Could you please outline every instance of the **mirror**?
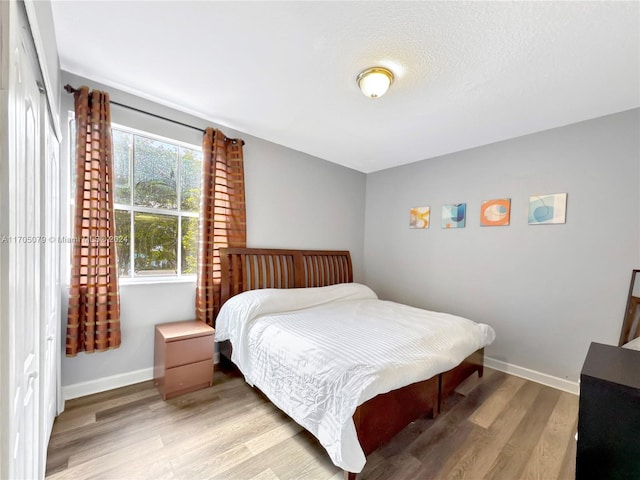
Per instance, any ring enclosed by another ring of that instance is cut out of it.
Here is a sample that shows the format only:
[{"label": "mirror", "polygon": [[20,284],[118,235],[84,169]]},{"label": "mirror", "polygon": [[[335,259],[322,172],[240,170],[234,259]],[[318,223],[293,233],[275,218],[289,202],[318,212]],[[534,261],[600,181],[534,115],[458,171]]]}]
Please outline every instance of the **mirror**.
[{"label": "mirror", "polygon": [[619,344],[621,346],[630,341],[640,336],[640,282],[640,278],[636,281],[640,273],[640,270],[634,269],[632,274],[628,297],[627,305],[623,322]]}]

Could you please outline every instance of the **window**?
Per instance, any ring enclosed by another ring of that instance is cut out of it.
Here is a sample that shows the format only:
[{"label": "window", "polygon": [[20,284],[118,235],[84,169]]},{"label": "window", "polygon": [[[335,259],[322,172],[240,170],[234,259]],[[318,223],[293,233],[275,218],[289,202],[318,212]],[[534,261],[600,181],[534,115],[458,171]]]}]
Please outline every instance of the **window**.
[{"label": "window", "polygon": [[[196,275],[202,153],[201,148],[112,124],[115,180],[114,191],[117,243],[117,259],[119,276],[125,278],[179,277]],[[72,133],[71,138],[75,139],[75,122],[72,122]],[[71,157],[75,158],[74,145]]]}]

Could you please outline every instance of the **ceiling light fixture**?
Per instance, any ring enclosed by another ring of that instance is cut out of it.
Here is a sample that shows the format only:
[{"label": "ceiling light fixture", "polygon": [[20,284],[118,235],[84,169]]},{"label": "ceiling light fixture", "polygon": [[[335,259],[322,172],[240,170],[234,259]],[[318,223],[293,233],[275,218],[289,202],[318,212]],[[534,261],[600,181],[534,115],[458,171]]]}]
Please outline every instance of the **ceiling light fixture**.
[{"label": "ceiling light fixture", "polygon": [[385,94],[392,83],[393,83],[394,77],[393,73],[388,69],[381,67],[372,67],[363,71],[358,75],[356,80],[363,94],[374,99],[379,97]]}]

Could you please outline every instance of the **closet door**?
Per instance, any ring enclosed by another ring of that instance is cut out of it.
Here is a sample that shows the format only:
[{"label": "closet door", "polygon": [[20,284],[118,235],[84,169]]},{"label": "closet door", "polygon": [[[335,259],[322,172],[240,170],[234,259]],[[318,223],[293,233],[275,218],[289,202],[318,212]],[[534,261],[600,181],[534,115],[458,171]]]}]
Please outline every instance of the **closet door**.
[{"label": "closet door", "polygon": [[41,244],[42,265],[41,290],[42,294],[40,366],[41,378],[41,399],[40,444],[46,447],[41,449],[40,478],[44,477],[46,462],[46,450],[57,411],[57,391],[60,354],[60,337],[59,333],[60,317],[60,237],[59,158],[59,143],[51,123],[45,94],[41,94],[42,146],[41,192],[43,197],[41,221],[46,242]]},{"label": "closet door", "polygon": [[17,69],[20,74],[16,110],[16,134],[17,153],[10,177],[14,180],[10,213],[11,223],[10,231],[15,233],[12,239],[9,270],[9,276],[14,279],[13,305],[15,360],[14,367],[16,386],[13,409],[13,422],[16,427],[14,452],[15,478],[37,478],[40,472],[35,468],[38,464],[39,427],[40,323],[40,270],[41,266],[40,191],[40,95],[33,72],[29,65],[26,49],[21,41]]},{"label": "closet door", "polygon": [[39,427],[40,375],[41,261],[42,235],[40,209],[41,202],[40,191],[40,95],[27,46],[26,32],[22,30],[17,69],[20,73],[16,113],[17,136],[15,140],[18,145],[14,172],[15,177],[12,214],[13,224],[11,230],[17,234],[12,247],[10,274],[15,280],[14,328],[16,352],[15,357],[16,392],[14,421],[17,427],[14,459],[16,469],[15,478],[39,478],[39,454],[40,438]]},{"label": "closet door", "polygon": [[0,379],[2,415],[2,442],[0,446],[0,478],[32,479],[41,476],[41,449],[47,446],[42,445],[40,403],[41,368],[40,361],[41,337],[41,285],[43,272],[41,255],[43,239],[41,223],[41,99],[36,77],[39,72],[24,12],[18,2],[0,2],[1,32],[0,44],[3,58],[2,98],[3,102],[0,141],[0,229],[3,238],[0,244],[0,334],[1,346]]}]

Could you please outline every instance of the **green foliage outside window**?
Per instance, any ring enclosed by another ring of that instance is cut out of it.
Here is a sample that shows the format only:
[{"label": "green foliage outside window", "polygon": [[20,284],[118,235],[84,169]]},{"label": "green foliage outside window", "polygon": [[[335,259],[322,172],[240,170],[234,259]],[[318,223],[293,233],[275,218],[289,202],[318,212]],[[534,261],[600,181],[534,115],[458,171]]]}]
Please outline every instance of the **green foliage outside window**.
[{"label": "green foliage outside window", "polygon": [[178,146],[135,135],[134,164],[134,204],[154,208],[176,209],[178,201],[177,196],[177,190]]},{"label": "green foliage outside window", "polygon": [[113,129],[112,132],[113,156],[115,175],[115,188],[114,199],[115,203],[130,204],[131,192],[131,185],[130,172],[133,134]]},{"label": "green foliage outside window", "polygon": [[[154,139],[118,128],[112,128],[114,172],[114,192],[118,272],[121,277],[159,275],[192,275],[196,273],[198,238],[198,216],[200,205],[202,155],[200,151],[172,143]],[[70,124],[70,158],[75,160],[75,119]],[[71,167],[71,185],[75,185],[75,167]]]},{"label": "green foliage outside window", "polygon": [[202,155],[200,151],[118,129],[113,129],[113,146],[115,175],[116,227],[120,242],[118,246],[118,267],[120,276],[192,275],[196,273],[198,234],[198,215],[199,210]]},{"label": "green foliage outside window", "polygon": [[174,275],[178,274],[177,263],[178,237],[178,216],[173,216],[134,212],[134,219],[135,244],[134,263],[135,273],[139,275]]},{"label": "green foliage outside window", "polygon": [[[171,275],[196,275],[198,240],[198,215],[200,208],[202,153],[198,150],[154,139],[118,128],[112,128],[114,172],[114,191],[118,272],[121,277]],[[70,123],[70,157],[75,160],[75,119]],[[71,167],[71,184],[75,185],[75,168]]]},{"label": "green foliage outside window", "polygon": [[124,277],[130,276],[131,230],[130,224],[131,214],[129,211],[119,210],[115,210],[116,228],[116,238],[119,240],[116,247],[118,272],[119,276]]},{"label": "green foliage outside window", "polygon": [[182,217],[182,274],[196,274],[197,262],[198,236],[198,218],[192,217]]},{"label": "green foliage outside window", "polygon": [[181,191],[182,195],[181,202],[181,208],[186,211],[198,212],[200,208],[201,178],[202,160],[202,156],[201,152],[189,149],[181,149]]}]

